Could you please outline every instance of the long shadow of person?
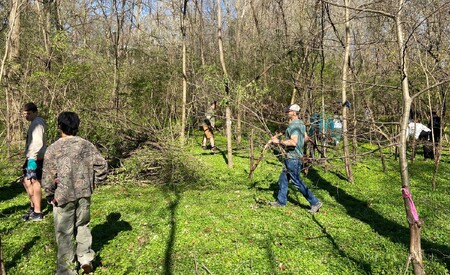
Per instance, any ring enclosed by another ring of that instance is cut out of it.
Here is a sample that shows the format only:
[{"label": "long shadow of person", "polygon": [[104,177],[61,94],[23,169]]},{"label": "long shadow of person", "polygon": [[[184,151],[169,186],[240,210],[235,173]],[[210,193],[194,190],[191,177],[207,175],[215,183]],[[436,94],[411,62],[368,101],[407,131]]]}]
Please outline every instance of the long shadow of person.
[{"label": "long shadow of person", "polygon": [[32,247],[40,240],[40,237],[38,236],[34,236],[32,239],[23,245],[21,250],[16,253],[13,257],[11,261],[7,262],[6,261],[5,267],[6,271],[10,270],[11,269],[17,265],[18,261],[22,259],[27,256]]},{"label": "long shadow of person", "polygon": [[6,201],[12,199],[21,194],[25,194],[25,190],[23,186],[20,181],[21,180],[17,180],[4,185],[0,187],[0,201]]},{"label": "long shadow of person", "polygon": [[[308,176],[313,182],[317,182],[320,188],[328,192],[331,197],[332,197],[346,209],[348,215],[365,223],[371,227],[377,233],[395,243],[401,244],[408,248],[409,246],[409,237],[410,233],[409,228],[394,221],[387,219],[373,209],[368,206],[368,202],[356,198],[337,186],[332,185],[331,183],[320,176],[315,169],[310,169]],[[437,258],[446,264],[446,268],[450,270],[450,258],[446,255],[450,255],[450,247],[440,244],[434,243],[430,241],[422,239],[422,249],[429,254],[430,258]]]},{"label": "long shadow of person", "polygon": [[111,240],[115,238],[120,232],[124,231],[128,231],[132,230],[132,226],[126,221],[120,220],[121,214],[117,212],[112,212],[106,217],[107,221],[94,227],[91,232],[93,240],[92,248],[97,254],[97,255],[94,261],[94,266],[101,266],[101,258],[98,253],[98,252],[102,250],[103,246],[107,244]]}]

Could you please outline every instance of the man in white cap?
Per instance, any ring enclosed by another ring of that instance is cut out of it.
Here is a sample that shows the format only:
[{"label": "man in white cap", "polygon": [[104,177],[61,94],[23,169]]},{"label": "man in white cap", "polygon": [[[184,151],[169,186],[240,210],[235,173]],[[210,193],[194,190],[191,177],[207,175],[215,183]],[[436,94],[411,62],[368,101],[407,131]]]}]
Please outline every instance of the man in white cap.
[{"label": "man in white cap", "polygon": [[286,108],[285,112],[289,119],[289,124],[285,135],[287,139],[281,140],[276,136],[273,136],[271,140],[275,144],[279,144],[285,147],[286,155],[283,164],[283,169],[279,177],[279,190],[276,202],[271,202],[270,205],[277,207],[284,207],[287,202],[288,183],[291,179],[294,185],[302,194],[311,206],[310,213],[313,214],[317,213],[322,206],[322,202],[319,201],[305,184],[300,177],[300,170],[302,165],[303,149],[305,142],[309,141],[309,137],[306,133],[306,128],[302,120],[299,119],[300,106],[296,104],[292,104]]}]

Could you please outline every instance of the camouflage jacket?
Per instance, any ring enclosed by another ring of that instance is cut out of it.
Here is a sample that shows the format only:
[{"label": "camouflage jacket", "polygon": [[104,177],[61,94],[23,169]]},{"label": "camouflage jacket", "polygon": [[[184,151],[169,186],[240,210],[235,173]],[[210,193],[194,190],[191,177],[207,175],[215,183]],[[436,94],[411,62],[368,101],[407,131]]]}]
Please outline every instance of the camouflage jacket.
[{"label": "camouflage jacket", "polygon": [[54,195],[58,205],[63,205],[83,197],[90,197],[94,189],[96,183],[106,180],[107,170],[107,163],[95,146],[87,140],[77,136],[70,136],[61,138],[47,148],[44,159],[42,184],[47,195]]}]

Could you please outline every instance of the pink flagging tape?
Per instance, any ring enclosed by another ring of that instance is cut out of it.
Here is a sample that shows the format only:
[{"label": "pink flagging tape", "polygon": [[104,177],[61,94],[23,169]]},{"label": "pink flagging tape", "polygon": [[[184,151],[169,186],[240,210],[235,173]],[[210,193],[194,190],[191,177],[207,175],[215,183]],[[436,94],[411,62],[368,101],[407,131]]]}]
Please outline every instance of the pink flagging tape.
[{"label": "pink flagging tape", "polygon": [[409,203],[412,214],[413,217],[416,222],[420,221],[419,220],[418,214],[413,201],[412,198],[411,194],[409,192],[406,188],[402,188],[403,197],[406,198],[408,198]]}]

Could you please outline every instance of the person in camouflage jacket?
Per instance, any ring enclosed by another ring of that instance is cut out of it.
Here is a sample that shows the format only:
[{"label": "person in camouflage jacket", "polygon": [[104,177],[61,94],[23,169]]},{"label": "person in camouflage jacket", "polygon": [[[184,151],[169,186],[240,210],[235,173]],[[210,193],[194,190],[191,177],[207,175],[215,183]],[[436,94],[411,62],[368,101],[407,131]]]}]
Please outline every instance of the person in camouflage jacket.
[{"label": "person in camouflage jacket", "polygon": [[[92,237],[89,227],[91,196],[96,184],[105,180],[107,173],[107,163],[95,146],[90,142],[80,137],[76,136],[80,122],[78,115],[73,112],[62,112],[58,117],[58,126],[62,137],[48,147],[44,157],[42,184],[46,193],[48,202],[54,205],[53,211],[55,231],[58,248],[57,259],[57,274],[77,274],[77,263],[82,268],[84,273],[89,274],[93,269],[92,262],[96,253],[91,249]],[[73,238],[76,238],[76,257],[73,245]]]}]

